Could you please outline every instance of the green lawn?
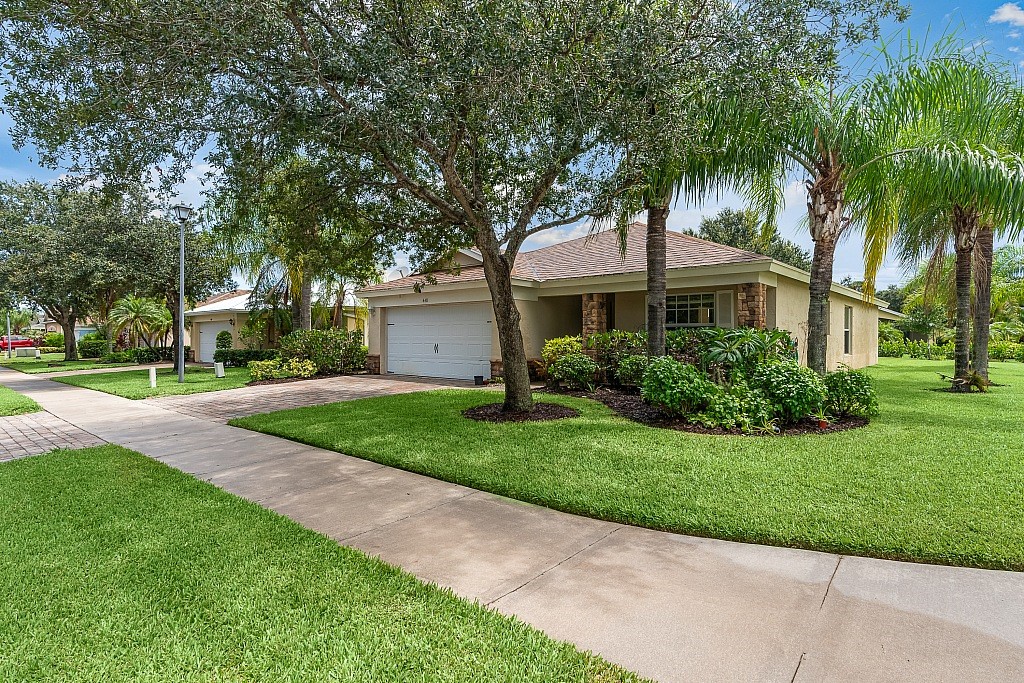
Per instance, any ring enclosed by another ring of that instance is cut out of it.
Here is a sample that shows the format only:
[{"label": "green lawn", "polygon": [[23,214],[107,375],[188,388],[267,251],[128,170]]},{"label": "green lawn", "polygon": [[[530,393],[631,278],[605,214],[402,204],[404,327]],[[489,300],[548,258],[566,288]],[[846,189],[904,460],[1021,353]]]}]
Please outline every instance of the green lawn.
[{"label": "green lawn", "polygon": [[18,415],[40,411],[41,407],[33,400],[4,386],[0,386],[0,417]]},{"label": "green lawn", "polygon": [[993,363],[992,379],[1007,384],[985,395],[957,395],[933,390],[943,386],[935,370],[952,371],[946,362],[884,359],[872,372],[879,390],[883,415],[866,428],[836,434],[793,437],[743,437],[698,435],[651,428],[620,419],[598,403],[566,397],[543,398],[579,408],[582,417],[558,422],[498,425],[471,421],[459,415],[464,408],[500,398],[491,392],[454,390],[391,396],[235,419],[233,424],[290,438],[498,494],[570,512],[635,525],[719,538],[935,563],[1024,570],[1024,364]]},{"label": "green lawn", "polygon": [[7,681],[473,681],[602,681],[638,681],[637,677],[567,644],[556,642],[522,623],[466,601],[261,508],[131,451],[109,446],[72,452],[61,452],[0,464],[0,647],[0,680]]},{"label": "green lawn", "polygon": [[160,368],[157,372],[157,388],[151,389],[149,382],[149,370],[111,372],[53,378],[56,381],[71,385],[104,392],[131,399],[141,399],[158,396],[193,394],[242,387],[251,380],[248,368],[226,368],[224,378],[215,378],[213,368],[186,367],[185,384],[177,383],[177,372],[171,368]]},{"label": "green lawn", "polygon": [[[0,360],[0,366],[11,368],[25,373],[33,374],[102,368],[124,367],[136,364],[132,363],[113,364],[109,363],[99,363],[97,359],[88,359],[76,361],[64,362],[64,353],[54,353],[42,354],[40,360],[30,357],[14,357],[7,359],[5,352]],[[49,365],[55,362],[59,365]]]}]

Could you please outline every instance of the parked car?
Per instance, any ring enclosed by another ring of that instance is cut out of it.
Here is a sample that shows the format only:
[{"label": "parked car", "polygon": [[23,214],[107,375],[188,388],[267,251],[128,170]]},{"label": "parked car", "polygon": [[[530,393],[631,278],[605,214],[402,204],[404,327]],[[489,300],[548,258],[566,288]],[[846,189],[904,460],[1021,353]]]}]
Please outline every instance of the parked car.
[{"label": "parked car", "polygon": [[36,346],[35,341],[28,337],[16,335],[13,335],[9,338],[5,335],[0,337],[0,350],[5,351],[9,349],[24,348],[31,348]]}]

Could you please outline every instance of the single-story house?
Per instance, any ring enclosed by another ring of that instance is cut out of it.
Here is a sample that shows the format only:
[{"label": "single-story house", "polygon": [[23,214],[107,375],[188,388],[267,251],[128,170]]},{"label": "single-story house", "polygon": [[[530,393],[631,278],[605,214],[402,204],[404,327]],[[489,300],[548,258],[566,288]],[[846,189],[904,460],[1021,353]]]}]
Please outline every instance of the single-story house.
[{"label": "single-story house", "polygon": [[[50,318],[46,318],[30,325],[28,329],[37,330],[46,333],[63,333],[63,329],[57,321]],[[97,332],[95,324],[88,317],[85,320],[76,322],[75,329],[75,334],[76,340],[81,340],[85,335]]]},{"label": "single-story house", "polygon": [[[369,370],[376,372],[463,379],[501,374],[499,339],[479,253],[463,249],[456,258],[461,267],[457,271],[415,275],[359,289],[357,295],[369,301]],[[557,336],[599,333],[608,329],[641,330],[646,321],[646,225],[635,222],[628,231],[625,257],[621,255],[618,235],[610,230],[519,254],[513,268],[512,282],[528,359],[538,359],[544,341]],[[667,235],[667,326],[672,329],[698,326],[784,328],[797,338],[801,360],[805,357],[810,274],[765,256],[671,231]],[[887,303],[866,298],[856,291],[833,282],[831,302],[828,366],[864,367],[876,363],[879,309]]]},{"label": "single-story house", "polygon": [[[239,332],[248,321],[251,313],[249,306],[251,290],[240,289],[214,296],[200,303],[194,309],[184,312],[189,327],[197,362],[212,363],[216,346],[216,336],[223,331],[229,331],[232,336],[232,348],[244,348]],[[341,313],[345,328],[349,330],[359,329],[363,325],[358,306],[346,305]],[[277,339],[271,334],[271,339]]]}]

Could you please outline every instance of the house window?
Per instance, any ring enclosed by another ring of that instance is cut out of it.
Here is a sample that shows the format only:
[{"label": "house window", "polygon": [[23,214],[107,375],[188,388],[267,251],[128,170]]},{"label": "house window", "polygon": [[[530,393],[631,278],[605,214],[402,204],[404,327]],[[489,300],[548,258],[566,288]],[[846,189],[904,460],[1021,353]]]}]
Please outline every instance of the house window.
[{"label": "house window", "polygon": [[716,325],[715,306],[715,293],[700,293],[696,294],[667,295],[667,313],[666,328],[673,329],[683,327],[712,326]]},{"label": "house window", "polygon": [[853,354],[853,339],[852,335],[853,319],[853,307],[847,305],[844,309],[844,354]]}]

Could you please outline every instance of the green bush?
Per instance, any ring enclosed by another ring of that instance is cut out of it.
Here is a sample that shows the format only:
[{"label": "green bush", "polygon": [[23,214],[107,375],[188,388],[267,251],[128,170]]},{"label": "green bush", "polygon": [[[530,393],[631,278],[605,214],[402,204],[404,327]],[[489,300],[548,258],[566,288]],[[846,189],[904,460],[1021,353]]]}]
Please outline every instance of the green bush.
[{"label": "green bush", "polygon": [[880,341],[879,345],[878,356],[883,357],[900,358],[905,354],[907,350],[905,342],[901,339],[897,341]]},{"label": "green bush", "polygon": [[574,354],[581,354],[583,351],[582,341],[580,336],[565,336],[546,340],[542,348],[541,355],[542,359],[549,368],[554,363],[563,356]]},{"label": "green bush", "polygon": [[902,344],[905,340],[903,332],[894,325],[888,322],[879,322],[878,335],[879,343],[886,342]]},{"label": "green bush", "polygon": [[283,359],[276,358],[268,360],[256,360],[248,363],[252,381],[263,381],[273,379],[285,379],[298,377],[305,378],[314,377],[317,373],[316,365],[312,361],[295,358]]},{"label": "green bush", "polygon": [[59,347],[63,350],[65,339],[63,333],[51,332],[47,332],[43,337],[41,346],[48,347]]},{"label": "green bush", "polygon": [[65,350],[63,346],[55,347],[45,346],[37,347],[41,354],[56,353],[63,353]]},{"label": "green bush", "polygon": [[801,366],[796,361],[768,361],[758,365],[752,374],[751,383],[753,387],[761,390],[774,407],[777,414],[784,423],[796,423],[824,406],[826,395],[825,385],[821,377],[812,370]]},{"label": "green bush", "polygon": [[279,358],[279,351],[272,349],[263,350],[257,349],[221,349],[214,352],[214,361],[224,363],[225,367],[246,367],[252,362],[273,360]]},{"label": "green bush", "polygon": [[595,361],[583,353],[574,353],[561,356],[548,367],[549,374],[555,381],[565,381],[571,388],[589,391],[593,391],[596,377],[599,367]]},{"label": "green bush", "polygon": [[639,356],[646,356],[647,350],[647,335],[644,331],[633,332],[618,330],[611,330],[607,332],[589,335],[586,340],[586,348],[594,352],[595,359],[608,380],[613,382],[618,381],[620,364],[624,359]]},{"label": "green bush", "polygon": [[1016,348],[1014,359],[1020,362],[1024,362],[1024,344],[1020,344],[1017,349]]},{"label": "green bush", "polygon": [[1011,341],[991,341],[989,347],[990,360],[1001,361],[1015,360],[1024,350],[1024,344]]},{"label": "green bush", "polygon": [[78,341],[78,353],[81,358],[100,358],[106,354],[108,349],[108,343],[105,339],[99,338],[87,338],[91,335],[87,335]]},{"label": "green bush", "polygon": [[844,367],[837,371],[825,374],[824,382],[826,393],[826,410],[835,417],[855,416],[866,417],[874,416],[879,413],[878,399],[871,379],[865,372]]},{"label": "green bush", "polygon": [[233,345],[233,337],[230,331],[222,330],[216,335],[215,342],[215,350],[231,349]]},{"label": "green bush", "polygon": [[117,351],[105,354],[99,359],[100,363],[108,364],[109,363],[130,363],[137,362],[133,350],[127,350],[123,351]]},{"label": "green bush", "polygon": [[720,387],[709,380],[695,367],[667,356],[652,359],[645,375],[641,393],[645,400],[671,414],[682,415],[703,411],[723,391]]},{"label": "green bush", "polygon": [[335,374],[359,372],[365,369],[368,350],[362,339],[362,332],[358,330],[350,332],[342,329],[329,329],[325,330],[297,330],[280,339],[280,353],[282,360],[295,359],[312,361],[317,369],[317,374]]},{"label": "green bush", "polygon": [[628,355],[618,359],[615,377],[621,385],[629,387],[642,387],[645,375],[650,362],[649,357],[645,355]]}]

